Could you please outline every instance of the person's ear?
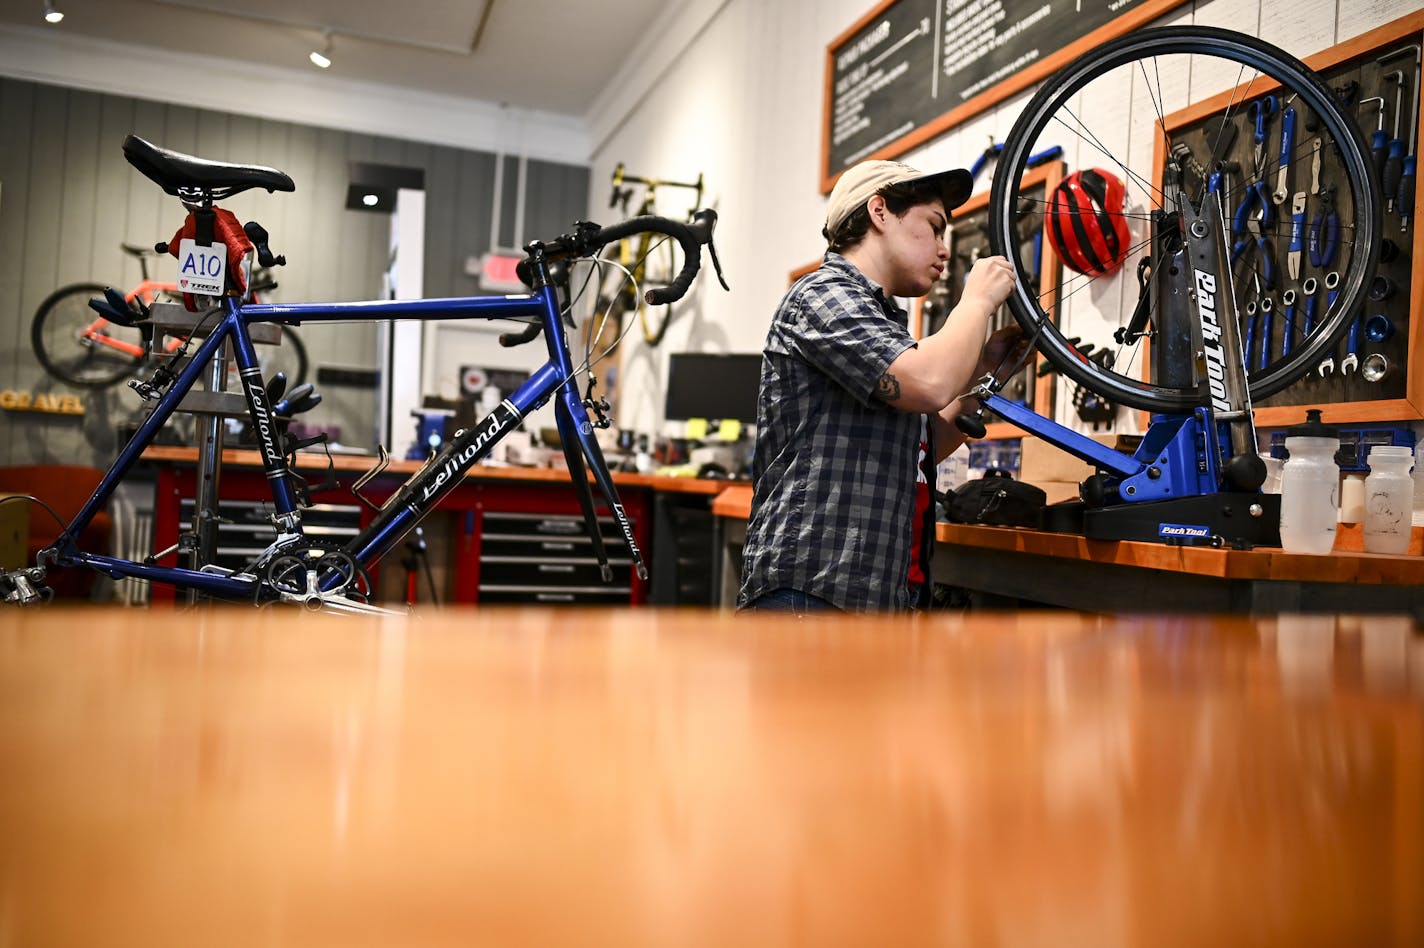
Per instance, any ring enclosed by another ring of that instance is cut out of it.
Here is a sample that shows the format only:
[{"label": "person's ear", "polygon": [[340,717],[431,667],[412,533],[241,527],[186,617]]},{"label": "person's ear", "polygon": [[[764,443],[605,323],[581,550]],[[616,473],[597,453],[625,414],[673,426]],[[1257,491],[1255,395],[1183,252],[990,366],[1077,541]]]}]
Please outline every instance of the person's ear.
[{"label": "person's ear", "polygon": [[884,197],[876,193],[868,201],[866,207],[872,226],[879,230],[884,228],[889,213]]}]

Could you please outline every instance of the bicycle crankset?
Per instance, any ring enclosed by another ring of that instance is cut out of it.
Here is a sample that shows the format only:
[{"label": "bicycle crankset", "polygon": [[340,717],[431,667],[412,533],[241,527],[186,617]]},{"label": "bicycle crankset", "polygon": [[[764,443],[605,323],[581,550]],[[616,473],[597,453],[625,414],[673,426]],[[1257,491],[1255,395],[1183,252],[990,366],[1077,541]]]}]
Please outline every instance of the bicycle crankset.
[{"label": "bicycle crankset", "polygon": [[365,606],[372,597],[372,583],[369,575],[351,555],[334,543],[311,541],[305,545],[291,547],[271,559],[262,572],[263,585],[274,593],[280,601],[300,603],[310,609],[317,610],[334,603]]}]

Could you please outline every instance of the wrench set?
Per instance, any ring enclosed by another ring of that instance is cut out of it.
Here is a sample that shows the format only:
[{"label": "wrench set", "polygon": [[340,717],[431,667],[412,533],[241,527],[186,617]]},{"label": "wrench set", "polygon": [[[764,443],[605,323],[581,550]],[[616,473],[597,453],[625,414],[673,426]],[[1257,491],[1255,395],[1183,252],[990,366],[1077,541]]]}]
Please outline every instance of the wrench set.
[{"label": "wrench set", "polygon": [[[1268,92],[1237,105],[1229,115],[1218,114],[1173,131],[1174,154],[1188,171],[1189,190],[1193,186],[1221,194],[1228,221],[1248,371],[1259,371],[1293,350],[1311,331],[1338,288],[1341,253],[1349,253],[1353,216],[1349,195],[1332,185],[1341,173],[1338,156],[1315,135],[1315,116],[1299,103]],[[1365,305],[1356,313],[1342,342],[1306,378],[1259,405],[1338,404],[1403,398],[1407,379],[1420,80],[1421,46],[1413,35],[1321,73],[1342,104],[1357,117],[1380,180],[1385,216],[1381,259]]]}]

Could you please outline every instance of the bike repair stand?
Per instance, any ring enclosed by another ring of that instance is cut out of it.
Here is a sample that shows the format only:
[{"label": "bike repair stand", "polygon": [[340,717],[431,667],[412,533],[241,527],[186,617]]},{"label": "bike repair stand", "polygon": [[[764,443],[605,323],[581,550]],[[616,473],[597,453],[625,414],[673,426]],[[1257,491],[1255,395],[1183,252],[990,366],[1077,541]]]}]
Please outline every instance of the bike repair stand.
[{"label": "bike repair stand", "polygon": [[[1144,540],[1188,545],[1279,546],[1279,496],[1259,492],[1267,471],[1258,455],[1222,206],[1218,194],[1208,194],[1197,213],[1179,185],[1168,190],[1166,200],[1177,211],[1154,213],[1154,278],[1160,306],[1155,343],[1181,366],[1174,371],[1191,376],[1193,364],[1204,366],[1203,404],[1190,415],[1155,415],[1137,451],[1130,457],[996,394],[999,383],[991,375],[971,393],[985,410],[1095,466],[1099,471],[1084,483],[1081,522],[1069,525],[1093,539]],[[966,422],[982,431],[982,421],[972,415]],[[1136,324],[1127,329],[1140,334],[1145,327]]]},{"label": "bike repair stand", "polygon": [[430,589],[431,600],[430,605],[434,606],[439,604],[432,572],[430,567],[426,541],[421,527],[417,526],[405,545],[406,555],[401,561],[406,574],[407,605],[413,607],[417,604],[419,580],[422,571],[427,578]]},{"label": "bike repair stand", "polygon": [[[225,345],[215,355],[208,374],[207,389],[189,391],[176,410],[195,414],[198,452],[192,530],[186,537],[180,537],[179,552],[188,554],[188,567],[198,571],[213,563],[216,556],[219,515],[219,484],[226,417],[244,417],[249,409],[243,394],[226,391],[228,363],[230,345]],[[179,303],[156,303],[151,306],[149,322],[156,331],[155,341],[164,333],[184,336],[204,334],[206,329],[201,313],[192,313]],[[247,328],[254,344],[281,344],[280,326],[268,323],[253,323]],[[196,592],[189,592],[190,603],[196,601]]]}]

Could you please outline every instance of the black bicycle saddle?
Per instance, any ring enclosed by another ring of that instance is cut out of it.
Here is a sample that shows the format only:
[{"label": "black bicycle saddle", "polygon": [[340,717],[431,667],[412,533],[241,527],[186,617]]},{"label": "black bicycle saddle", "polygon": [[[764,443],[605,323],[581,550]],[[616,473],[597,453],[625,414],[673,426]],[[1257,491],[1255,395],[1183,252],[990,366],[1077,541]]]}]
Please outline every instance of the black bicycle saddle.
[{"label": "black bicycle saddle", "polygon": [[180,197],[189,197],[205,192],[219,199],[253,188],[261,188],[270,192],[277,191],[292,192],[296,188],[290,177],[281,171],[265,166],[231,164],[203,159],[161,148],[131,133],[123,142],[123,152],[129,163],[169,194]]}]

